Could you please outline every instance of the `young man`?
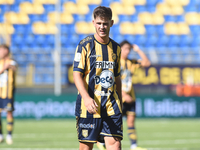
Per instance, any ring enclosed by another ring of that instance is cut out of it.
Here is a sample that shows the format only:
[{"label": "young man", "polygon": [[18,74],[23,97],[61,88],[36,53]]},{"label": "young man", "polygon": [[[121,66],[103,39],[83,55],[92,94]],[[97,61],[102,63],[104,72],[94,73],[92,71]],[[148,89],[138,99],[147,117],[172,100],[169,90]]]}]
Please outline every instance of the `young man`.
[{"label": "young man", "polygon": [[[142,50],[136,45],[131,45],[128,41],[124,41],[120,43],[121,49],[121,68],[122,88],[122,98],[124,103],[123,104],[123,115],[126,115],[127,117],[128,135],[131,142],[131,150],[146,150],[146,149],[138,147],[136,142],[137,138],[135,128],[135,104],[136,106],[135,98],[136,100],[135,95],[132,83],[132,75],[136,70],[137,68],[142,67],[148,67],[150,66],[150,62]],[[127,58],[129,53],[132,48],[137,53],[138,53],[141,58],[141,60],[130,60]]]},{"label": "young man", "polygon": [[1,117],[1,112],[3,111],[7,111],[7,129],[8,133],[6,139],[7,144],[11,144],[13,143],[12,139],[13,121],[13,115],[12,113],[14,109],[13,102],[14,104],[13,93],[14,95],[15,78],[16,62],[10,58],[10,53],[9,48],[7,45],[3,44],[4,45],[0,45],[0,143],[3,142],[2,126]]},{"label": "young man", "polygon": [[121,82],[120,73],[120,65],[121,51],[120,47],[116,42],[109,38],[110,27],[112,27],[114,21],[112,19],[112,12],[110,8],[102,6],[99,6],[94,10],[93,15],[94,19],[93,22],[96,32],[95,34],[87,37],[80,42],[77,47],[74,60],[73,69],[73,75],[75,84],[78,90],[78,94],[77,98],[75,114],[77,119],[77,129],[79,142],[79,150],[90,150],[93,148],[93,144],[99,141],[105,141],[106,147],[109,150],[121,150],[121,141],[123,137],[122,116]]}]

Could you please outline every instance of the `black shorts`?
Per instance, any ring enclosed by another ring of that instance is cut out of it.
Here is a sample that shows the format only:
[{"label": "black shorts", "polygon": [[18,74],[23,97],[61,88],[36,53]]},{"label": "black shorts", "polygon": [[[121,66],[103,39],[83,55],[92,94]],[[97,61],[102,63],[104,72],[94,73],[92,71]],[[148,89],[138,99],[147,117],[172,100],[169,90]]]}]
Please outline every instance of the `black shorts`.
[{"label": "black shorts", "polygon": [[124,116],[125,115],[131,114],[135,115],[135,110],[136,112],[135,106],[136,108],[136,102],[135,101],[131,103],[128,103],[124,102],[123,105],[123,112],[122,110]]},{"label": "black shorts", "polygon": [[101,118],[82,118],[76,117],[77,123],[77,125],[76,125],[79,142],[81,142],[88,143],[86,142],[92,143],[96,143],[97,141],[102,142],[104,142],[103,137],[106,136],[113,137],[117,137],[121,139],[122,141],[123,137],[123,129],[122,118],[122,114],[118,114],[120,115],[107,116],[109,117]]},{"label": "black shorts", "polygon": [[14,100],[12,99],[7,99],[9,98],[4,99],[0,98],[0,112],[3,111],[14,111]]}]

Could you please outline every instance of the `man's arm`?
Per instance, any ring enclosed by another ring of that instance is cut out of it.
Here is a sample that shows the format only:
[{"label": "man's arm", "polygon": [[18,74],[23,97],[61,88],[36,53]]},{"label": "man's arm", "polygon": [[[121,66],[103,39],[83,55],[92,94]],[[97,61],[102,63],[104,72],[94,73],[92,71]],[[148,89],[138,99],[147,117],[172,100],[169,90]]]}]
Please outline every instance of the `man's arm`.
[{"label": "man's arm", "polygon": [[133,50],[138,53],[138,54],[142,59],[143,60],[138,60],[141,64],[142,67],[149,67],[151,64],[145,53],[140,49],[138,45],[134,44],[133,45]]},{"label": "man's arm", "polygon": [[128,94],[122,90],[122,96],[126,103],[132,103],[133,102],[133,98]]},{"label": "man's arm", "polygon": [[121,77],[119,76],[115,78],[116,84],[116,89],[119,96],[121,107],[122,108],[123,108],[122,95],[121,81]]},{"label": "man's arm", "polygon": [[98,105],[97,104],[89,95],[85,87],[84,82],[82,77],[82,73],[75,71],[74,70],[73,75],[74,81],[77,88],[84,101],[85,106],[89,113],[94,114],[96,113]]}]

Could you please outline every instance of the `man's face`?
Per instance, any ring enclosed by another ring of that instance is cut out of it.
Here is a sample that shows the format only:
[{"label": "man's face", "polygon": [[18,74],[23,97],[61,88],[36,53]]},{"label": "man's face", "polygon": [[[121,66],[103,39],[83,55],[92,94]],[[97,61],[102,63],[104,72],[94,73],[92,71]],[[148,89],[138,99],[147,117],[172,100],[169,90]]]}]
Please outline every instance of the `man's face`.
[{"label": "man's face", "polygon": [[109,20],[108,18],[96,17],[97,18],[93,20],[93,24],[95,28],[96,32],[98,35],[98,36],[102,38],[109,37],[110,26],[111,28],[113,24],[113,20]]},{"label": "man's face", "polygon": [[121,48],[121,56],[126,59],[127,58],[129,53],[130,53],[131,47],[129,44],[124,44]]},{"label": "man's face", "polygon": [[8,54],[8,50],[2,47],[0,47],[0,59],[1,59],[5,58]]}]

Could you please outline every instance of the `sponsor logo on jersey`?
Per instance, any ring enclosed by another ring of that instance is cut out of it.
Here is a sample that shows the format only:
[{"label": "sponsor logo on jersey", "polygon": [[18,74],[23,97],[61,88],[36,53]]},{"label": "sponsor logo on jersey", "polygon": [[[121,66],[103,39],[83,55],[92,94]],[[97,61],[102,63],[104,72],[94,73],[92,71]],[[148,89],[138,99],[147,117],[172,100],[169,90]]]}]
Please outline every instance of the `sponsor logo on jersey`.
[{"label": "sponsor logo on jersey", "polygon": [[81,59],[81,53],[77,52],[75,55],[74,61],[79,62]]},{"label": "sponsor logo on jersey", "polygon": [[114,76],[113,72],[112,72],[108,70],[104,70],[100,75],[101,76],[96,76],[94,77],[95,83],[95,84],[99,84],[103,87],[105,88],[109,88],[113,86],[114,82]]},{"label": "sponsor logo on jersey", "polygon": [[82,133],[83,137],[86,137],[84,138],[88,137],[88,130],[82,130]]},{"label": "sponsor logo on jersey", "polygon": [[96,61],[95,67],[97,68],[110,69],[114,69],[115,65],[115,62],[107,61]]},{"label": "sponsor logo on jersey", "polygon": [[81,128],[87,128],[88,129],[89,128],[94,129],[95,125],[96,124],[84,124],[80,123],[79,126]]},{"label": "sponsor logo on jersey", "polygon": [[105,91],[101,91],[95,90],[94,94],[95,92],[95,95],[102,96],[110,96],[111,95],[111,91],[109,89],[108,93],[105,93]]},{"label": "sponsor logo on jersey", "polygon": [[96,57],[101,57],[101,55],[90,55],[90,59],[92,57],[98,58]]}]

